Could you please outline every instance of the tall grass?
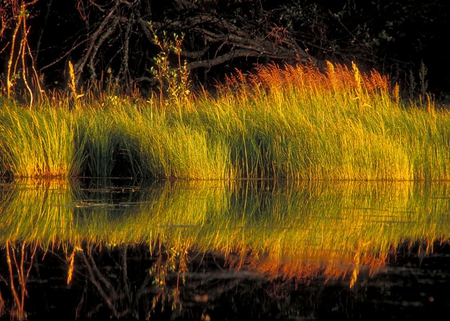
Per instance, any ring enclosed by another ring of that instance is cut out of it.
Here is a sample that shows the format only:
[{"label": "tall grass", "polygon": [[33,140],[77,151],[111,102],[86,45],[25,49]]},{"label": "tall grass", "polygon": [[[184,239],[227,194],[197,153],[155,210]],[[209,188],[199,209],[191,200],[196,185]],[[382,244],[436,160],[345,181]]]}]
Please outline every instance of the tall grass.
[{"label": "tall grass", "polygon": [[[118,119],[114,117],[114,113],[105,111],[101,109],[87,109],[83,112],[85,116],[80,125],[79,139],[85,142],[84,147],[84,153],[86,157],[84,165],[87,175],[101,177],[109,177],[113,176],[116,164],[120,157],[127,160],[127,164],[129,164],[129,153],[123,149],[124,141],[123,135],[118,129]],[[132,170],[123,168],[120,172],[134,174]]]},{"label": "tall grass", "polygon": [[82,144],[76,145],[76,134],[79,129],[79,116],[75,113],[69,113],[57,108],[47,108],[37,111],[32,111],[5,104],[0,109],[0,157],[3,168],[0,172],[9,172],[15,176],[22,177],[44,177],[75,176],[80,174],[80,166],[84,159]]},{"label": "tall grass", "polygon": [[398,87],[391,85],[387,78],[374,71],[364,74],[354,65],[348,67],[329,63],[325,72],[310,66],[260,66],[255,73],[248,76],[238,73],[219,86],[215,95],[204,93],[195,96],[189,95],[180,100],[171,99],[164,101],[162,96],[148,100],[120,97],[112,92],[102,93],[95,98],[88,94],[78,100],[76,109],[49,107],[29,111],[4,103],[0,112],[0,128],[1,172],[10,172],[17,176],[66,176],[82,174],[96,176],[122,175],[161,178],[208,179],[269,178],[293,180],[450,180],[450,115],[447,109],[436,109],[429,100],[425,106],[403,103],[398,96]]},{"label": "tall grass", "polygon": [[[214,106],[209,109],[200,109],[199,114],[206,111],[210,129],[217,128],[230,142],[233,164],[238,168],[237,172],[246,177],[275,177],[291,179],[341,179],[376,180],[449,179],[449,173],[446,164],[449,160],[448,130],[449,112],[445,110],[426,109],[421,106],[403,106],[394,92],[391,96],[389,81],[376,72],[365,75],[361,74],[355,65],[352,69],[329,64],[327,73],[321,73],[318,69],[304,66],[286,66],[283,70],[275,66],[262,67],[248,80],[240,75],[230,79],[225,86],[224,94],[214,101]],[[202,107],[209,106],[207,102]]]},{"label": "tall grass", "polygon": [[[239,74],[224,85],[218,98],[214,99],[207,98],[197,105],[197,119],[191,123],[207,126],[208,131],[224,138],[229,143],[233,173],[238,177],[270,177],[292,179],[399,180],[448,179],[449,174],[445,164],[449,161],[447,136],[448,112],[444,110],[427,109],[421,106],[403,106],[394,91],[391,95],[389,81],[376,72],[362,76],[356,66],[351,69],[329,64],[327,73],[321,73],[318,69],[302,66],[286,66],[283,70],[275,66],[262,67],[248,79]],[[416,118],[419,123],[409,123]],[[437,157],[429,156],[431,150]]]}]

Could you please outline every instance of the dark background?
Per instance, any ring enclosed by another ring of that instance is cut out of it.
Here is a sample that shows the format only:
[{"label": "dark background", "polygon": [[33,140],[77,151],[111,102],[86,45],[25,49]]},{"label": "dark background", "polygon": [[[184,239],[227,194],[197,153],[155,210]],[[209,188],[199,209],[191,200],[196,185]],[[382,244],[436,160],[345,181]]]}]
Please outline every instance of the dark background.
[{"label": "dark background", "polygon": [[[125,92],[139,87],[144,94],[158,85],[150,70],[155,64],[154,58],[161,49],[155,45],[147,22],[152,21],[156,34],[162,39],[164,30],[168,39],[175,33],[184,35],[182,57],[187,60],[194,84],[210,87],[236,68],[250,70],[258,63],[311,63],[323,67],[326,60],[346,64],[355,61],[362,70],[375,69],[390,76],[392,82],[400,82],[404,98],[414,99],[425,92],[432,93],[437,100],[447,101],[450,96],[450,65],[446,48],[449,41],[450,1],[434,0],[427,1],[413,0],[340,0],[326,1],[290,0],[286,1],[258,0],[215,1],[201,0],[172,0],[162,1],[140,0],[27,0],[9,0],[0,2],[1,27],[0,34],[0,82],[4,96],[9,61],[16,63],[16,80],[12,89],[17,93],[24,93],[24,83],[20,81],[20,70],[27,69],[30,84],[42,83],[43,89],[67,89],[69,60],[74,63],[78,85],[89,88],[96,82],[106,86],[113,81],[120,84]],[[21,51],[20,42],[26,38],[27,51]],[[12,46],[14,33],[17,25],[16,45]],[[171,54],[175,67],[177,62],[176,54]],[[26,19],[21,18],[20,12],[25,12]]]}]

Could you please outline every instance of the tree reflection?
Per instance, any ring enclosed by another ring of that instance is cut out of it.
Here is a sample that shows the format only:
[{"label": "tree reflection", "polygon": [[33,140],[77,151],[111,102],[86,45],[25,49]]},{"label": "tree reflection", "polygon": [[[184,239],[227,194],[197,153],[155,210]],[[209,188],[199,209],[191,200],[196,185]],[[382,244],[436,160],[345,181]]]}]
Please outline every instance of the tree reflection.
[{"label": "tree reflection", "polygon": [[[8,280],[1,274],[2,279],[7,285],[11,291],[13,304],[9,311],[12,319],[20,320],[24,320],[27,318],[27,314],[25,310],[25,299],[27,295],[27,291],[26,287],[28,278],[31,270],[38,246],[37,244],[28,244],[24,242],[20,245],[16,245],[8,241],[5,246],[8,275]],[[4,310],[4,301],[0,295],[0,304],[3,308],[0,311],[0,315],[3,309]]]},{"label": "tree reflection", "polygon": [[[216,251],[202,252],[186,247],[179,249],[166,247],[161,243],[153,247],[141,244],[108,246],[101,243],[84,243],[74,247],[64,243],[52,248],[44,248],[37,244],[8,242],[2,252],[0,311],[16,320],[25,320],[29,315],[56,316],[68,319],[105,318],[141,320],[155,318],[171,319],[184,318],[200,320],[233,318],[238,315],[247,319],[264,318],[281,319],[300,315],[305,317],[317,315],[325,303],[337,306],[330,308],[343,313],[352,313],[354,302],[363,300],[367,292],[367,276],[382,265],[386,258],[364,255],[355,250],[355,263],[341,261],[332,263],[330,253],[323,252],[323,258],[328,257],[328,262],[297,259],[285,260],[283,264],[247,253],[245,257],[240,254],[225,254]],[[358,286],[350,288],[354,275],[357,270]],[[59,311],[48,311],[52,306]],[[339,297],[339,304],[332,300]]]},{"label": "tree reflection", "polygon": [[[269,313],[274,300],[284,301],[289,292],[303,286],[313,286],[312,289],[319,289],[332,280],[347,278],[347,285],[352,281],[354,265],[344,263],[327,265],[327,263],[313,264],[299,260],[282,264],[248,254],[243,257],[237,254],[226,254],[215,252],[198,252],[186,247],[178,249],[168,248],[161,244],[152,249],[142,245],[135,246],[121,245],[113,247],[106,247],[90,244],[75,252],[73,285],[79,287],[84,284],[84,289],[78,305],[77,315],[91,316],[107,314],[113,318],[131,317],[137,319],[147,319],[155,315],[169,315],[173,319],[187,314],[208,320],[210,311],[220,307],[232,296],[238,297],[248,304],[254,300],[254,306],[248,306],[253,313]],[[242,309],[241,302],[236,302],[230,306],[231,312]],[[373,259],[372,263],[380,266],[381,260]],[[94,294],[99,300],[92,300]],[[286,302],[283,309],[288,309]],[[369,263],[363,260],[362,264]]]}]

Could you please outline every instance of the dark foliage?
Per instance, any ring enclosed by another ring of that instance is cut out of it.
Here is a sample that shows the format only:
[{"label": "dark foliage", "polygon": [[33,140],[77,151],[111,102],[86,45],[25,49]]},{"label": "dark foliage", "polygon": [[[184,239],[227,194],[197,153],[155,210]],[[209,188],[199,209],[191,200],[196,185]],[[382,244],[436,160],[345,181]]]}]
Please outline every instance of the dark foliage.
[{"label": "dark foliage", "polygon": [[[91,86],[97,84],[119,83],[124,90],[129,91],[136,87],[146,91],[158,84],[150,71],[159,49],[156,45],[148,22],[152,22],[155,32],[161,37],[164,30],[169,38],[175,33],[185,35],[182,54],[195,81],[206,86],[237,68],[249,71],[255,63],[282,62],[292,63],[299,62],[323,65],[325,60],[342,63],[357,62],[362,69],[375,68],[381,72],[390,74],[392,79],[408,87],[411,95],[419,94],[425,90],[444,95],[450,91],[450,65],[443,47],[448,41],[450,2],[435,0],[430,1],[410,0],[389,1],[385,0],[366,1],[348,0],[325,1],[291,0],[281,2],[270,0],[175,0],[161,1],[139,0],[67,0],[63,1],[23,0],[11,0],[0,3],[0,83],[3,91],[23,92],[50,88],[66,89],[68,78],[68,61],[74,62],[78,86]],[[427,79],[420,79],[418,72],[422,65],[427,67]]]}]

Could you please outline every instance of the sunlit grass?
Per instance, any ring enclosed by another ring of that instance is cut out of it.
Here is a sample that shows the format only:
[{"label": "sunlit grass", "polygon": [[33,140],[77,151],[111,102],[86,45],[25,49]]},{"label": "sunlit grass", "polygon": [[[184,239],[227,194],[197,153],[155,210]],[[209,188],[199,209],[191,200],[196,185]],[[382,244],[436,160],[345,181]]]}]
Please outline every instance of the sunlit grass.
[{"label": "sunlit grass", "polygon": [[377,72],[364,74],[354,65],[347,67],[329,63],[325,72],[311,66],[260,66],[254,74],[230,76],[217,90],[216,94],[201,93],[196,96],[189,95],[182,101],[161,101],[159,97],[148,99],[117,96],[115,89],[95,95],[89,93],[77,100],[76,107],[45,105],[30,111],[5,102],[0,108],[0,172],[24,177],[89,175],[106,177],[112,175],[178,179],[220,179],[265,178],[302,180],[450,180],[450,115],[446,109],[436,109],[430,100],[425,106],[402,102],[398,95],[398,88]]},{"label": "sunlit grass", "polygon": [[47,177],[74,176],[80,174],[80,166],[83,161],[83,143],[77,146],[75,142],[79,123],[77,114],[54,108],[48,108],[38,111],[30,111],[18,107],[5,105],[0,108],[0,156],[3,167],[2,172],[8,172],[18,177]]},{"label": "sunlit grass", "polygon": [[[313,68],[303,67],[287,67],[286,71],[274,67],[263,67],[253,78],[251,83],[244,83],[242,76],[227,86],[244,86],[243,90],[234,95],[238,116],[229,119],[237,118],[236,125],[229,133],[233,140],[231,144],[239,168],[244,169],[244,176],[256,177],[264,175],[297,179],[361,179],[365,180],[384,179],[418,179],[448,177],[448,173],[423,173],[414,176],[414,160],[423,155],[423,147],[412,140],[405,144],[400,137],[417,137],[413,133],[420,133],[428,128],[420,124],[418,130],[402,119],[406,113],[423,118],[436,125],[448,117],[448,113],[442,112],[440,118],[414,107],[407,110],[390,96],[387,80],[375,73],[365,78],[358,77],[358,69],[350,70],[342,67],[336,68],[340,74],[329,72],[328,76]],[[426,142],[445,153],[447,143],[435,140]],[[437,135],[448,132],[442,127],[440,132],[435,128]],[[226,103],[231,98],[226,93]],[[433,165],[426,169],[432,171]],[[212,125],[221,128],[218,123]],[[393,128],[386,127],[389,123]]]}]

